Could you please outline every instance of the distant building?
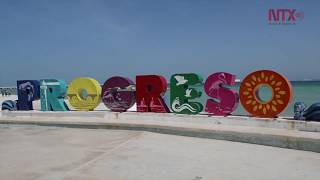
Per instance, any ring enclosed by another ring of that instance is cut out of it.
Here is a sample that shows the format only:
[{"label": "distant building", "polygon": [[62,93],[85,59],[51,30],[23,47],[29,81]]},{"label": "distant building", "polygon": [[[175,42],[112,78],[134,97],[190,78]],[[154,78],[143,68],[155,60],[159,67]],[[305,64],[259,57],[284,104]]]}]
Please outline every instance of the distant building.
[{"label": "distant building", "polygon": [[2,96],[15,95],[17,95],[17,88],[15,87],[0,87],[0,92]]}]

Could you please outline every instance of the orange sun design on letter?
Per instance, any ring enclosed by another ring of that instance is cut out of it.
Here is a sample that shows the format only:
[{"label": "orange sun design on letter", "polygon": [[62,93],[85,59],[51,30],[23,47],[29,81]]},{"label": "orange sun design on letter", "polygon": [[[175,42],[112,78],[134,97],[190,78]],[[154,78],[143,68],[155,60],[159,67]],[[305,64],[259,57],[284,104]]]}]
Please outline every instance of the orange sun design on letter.
[{"label": "orange sun design on letter", "polygon": [[[240,99],[242,104],[246,110],[254,116],[267,117],[275,117],[285,109],[289,103],[291,99],[292,95],[292,90],[290,82],[286,78],[279,74],[275,72],[268,70],[260,70],[262,71],[257,71],[250,74],[242,81],[240,88]],[[270,88],[272,92],[272,97],[266,102],[261,99],[258,94],[259,90],[262,86],[266,86]]]}]

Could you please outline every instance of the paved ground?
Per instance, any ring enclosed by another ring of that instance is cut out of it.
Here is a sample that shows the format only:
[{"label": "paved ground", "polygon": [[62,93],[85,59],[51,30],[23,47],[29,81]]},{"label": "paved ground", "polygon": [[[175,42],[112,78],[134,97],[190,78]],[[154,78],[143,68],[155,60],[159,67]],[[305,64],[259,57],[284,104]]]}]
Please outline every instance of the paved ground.
[{"label": "paved ground", "polygon": [[17,179],[48,180],[70,179],[79,180],[94,180],[98,179],[105,180],[129,179],[138,180],[166,179],[183,180],[210,180],[217,179],[221,180],[228,179],[232,180],[239,179],[244,180],[255,179],[291,179],[304,180],[313,179],[318,180],[320,176],[320,153],[317,153],[242,143],[168,135],[144,132],[117,130],[108,130],[80,129],[49,127],[13,125],[0,125],[0,179],[9,180]]}]

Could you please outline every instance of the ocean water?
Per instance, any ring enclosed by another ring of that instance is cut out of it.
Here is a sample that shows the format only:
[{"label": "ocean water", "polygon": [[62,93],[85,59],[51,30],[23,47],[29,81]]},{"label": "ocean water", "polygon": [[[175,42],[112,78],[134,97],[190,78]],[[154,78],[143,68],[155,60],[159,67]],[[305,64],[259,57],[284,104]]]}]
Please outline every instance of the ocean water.
[{"label": "ocean water", "polygon": [[[280,115],[281,116],[287,116],[292,117],[293,115],[293,107],[295,102],[303,102],[309,106],[314,103],[319,102],[320,102],[320,81],[292,81],[293,92],[293,96],[292,100],[290,104]],[[262,99],[267,100],[271,97],[272,92],[267,88],[264,88],[260,90],[259,95],[260,95]],[[245,111],[240,102],[239,101],[238,107],[235,112],[231,114],[238,115],[247,115],[249,114]],[[206,102],[209,97],[204,93],[200,99],[198,100],[205,106]],[[168,89],[168,90],[165,94],[165,101],[168,105],[169,103],[170,93],[170,89]],[[230,87],[230,88],[235,90],[239,93],[240,83],[237,83],[234,87]]]}]

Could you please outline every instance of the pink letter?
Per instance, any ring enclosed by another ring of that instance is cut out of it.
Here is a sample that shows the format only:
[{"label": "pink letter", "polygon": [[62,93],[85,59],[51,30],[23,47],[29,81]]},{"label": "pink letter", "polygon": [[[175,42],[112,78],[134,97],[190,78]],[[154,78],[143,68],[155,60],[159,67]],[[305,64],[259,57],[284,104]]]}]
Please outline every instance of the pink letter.
[{"label": "pink letter", "polygon": [[215,73],[211,75],[207,78],[205,83],[204,86],[205,91],[207,95],[216,99],[208,99],[206,104],[205,111],[211,113],[215,115],[221,115],[225,116],[231,114],[237,107],[239,100],[239,96],[237,92],[236,91],[222,86],[225,85],[225,84],[231,86],[235,85],[235,80],[236,76],[229,73],[222,72],[216,73]]}]

